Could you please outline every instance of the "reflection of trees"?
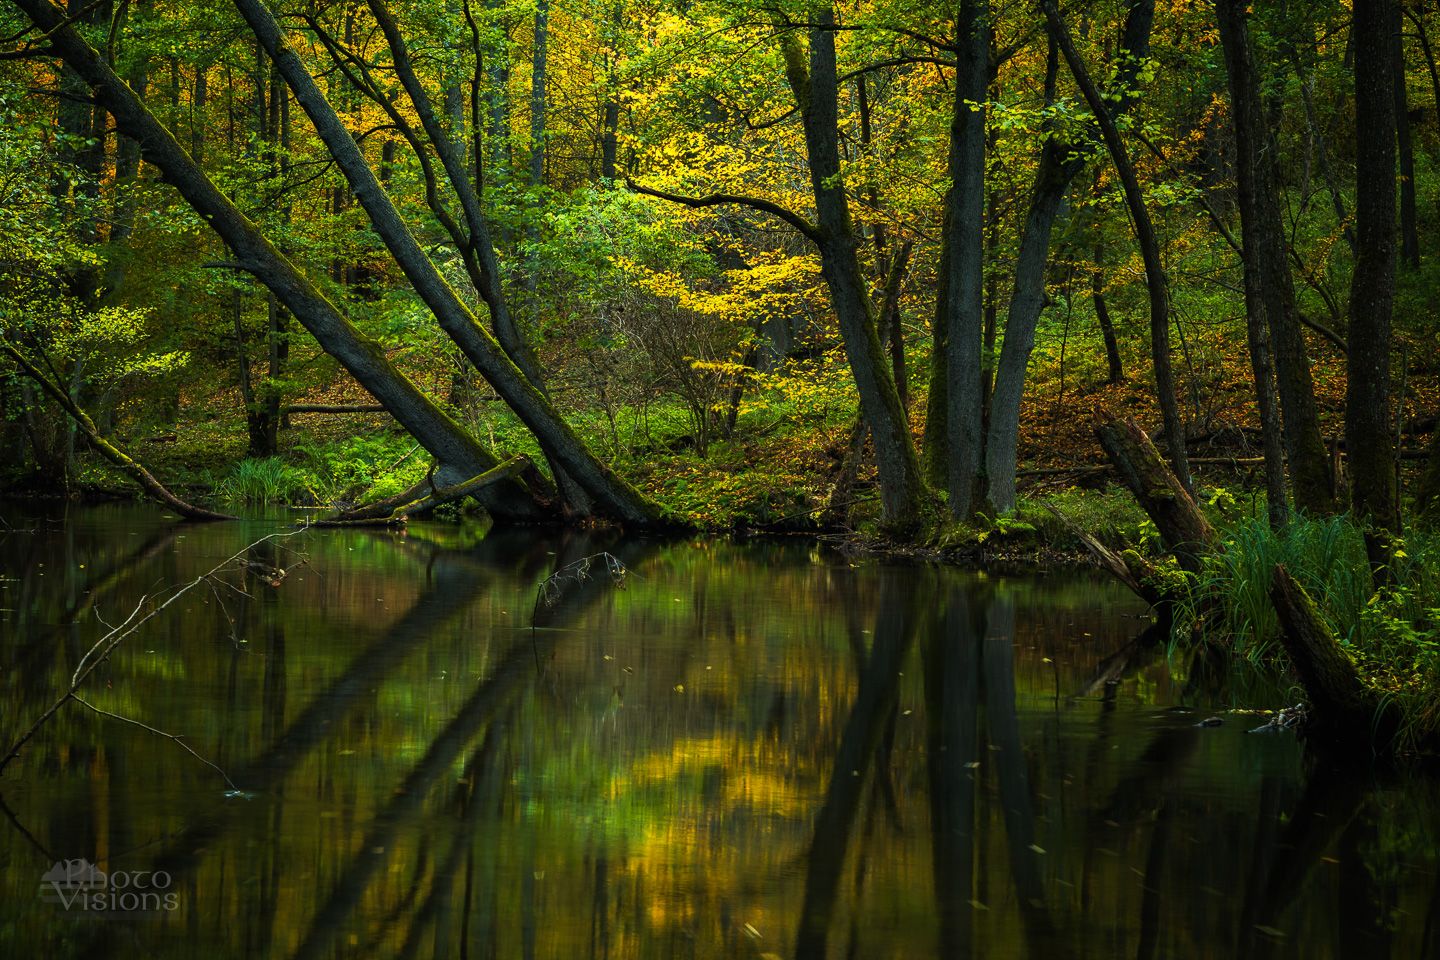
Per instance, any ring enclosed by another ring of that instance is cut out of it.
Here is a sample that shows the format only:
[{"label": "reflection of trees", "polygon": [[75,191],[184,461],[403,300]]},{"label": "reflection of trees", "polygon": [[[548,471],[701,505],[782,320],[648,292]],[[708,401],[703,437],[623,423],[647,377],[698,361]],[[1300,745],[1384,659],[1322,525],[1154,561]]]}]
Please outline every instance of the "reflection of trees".
[{"label": "reflection of trees", "polygon": [[[247,941],[273,929],[280,887],[278,846],[283,842],[284,785],[306,757],[338,732],[345,717],[374,696],[372,692],[416,650],[473,605],[493,572],[546,559],[542,541],[524,537],[525,550],[507,536],[465,554],[428,550],[427,588],[407,612],[348,665],[342,674],[311,699],[297,717],[271,740],[271,745],[233,774],[236,783],[268,800],[267,842],[259,855],[267,861],[254,866],[263,874],[257,895],[246,898]],[[463,706],[403,784],[401,794],[372,829],[377,835],[392,836],[478,729],[535,671],[534,653],[553,642],[553,634],[533,648],[530,639],[517,640],[508,656]],[[208,807],[153,859],[148,869],[165,871],[182,882],[229,829],[244,821],[245,803]],[[281,727],[285,711],[283,628],[268,618],[261,618],[269,659],[263,683],[262,725],[268,733]],[[341,917],[354,905],[345,896],[361,894],[376,864],[368,864],[362,855],[343,880],[330,906]],[[551,617],[554,621],[574,615],[599,593],[597,584],[563,597]],[[98,928],[91,947],[98,956],[116,949],[120,942]],[[242,599],[237,623],[243,630],[254,626],[250,602]],[[109,919],[125,925],[140,919],[132,915],[117,915]],[[586,546],[579,538],[573,546]]]},{"label": "reflection of trees", "polygon": [[[901,590],[888,579],[881,594],[874,639],[836,754],[833,772],[817,819],[806,871],[805,895],[795,956],[805,959],[826,957],[828,935],[854,826],[867,782],[879,783],[889,773],[878,769],[885,731],[895,707],[900,667],[918,623],[930,624],[923,648],[931,822],[931,856],[939,923],[939,953],[947,958],[975,955],[972,919],[977,906],[973,885],[975,875],[980,716],[982,702],[991,750],[986,761],[996,766],[1010,867],[1031,956],[1059,957],[1070,951],[1049,909],[1035,843],[1034,812],[1016,709],[1014,662],[1015,617],[1013,600],[1005,594],[955,585],[945,596],[942,616],[922,613],[935,602],[930,591]],[[864,870],[864,850],[857,852],[858,869]],[[860,841],[868,844],[872,833],[867,827]],[[851,954],[859,948],[852,934]]]},{"label": "reflection of trees", "polygon": [[992,758],[997,767],[1011,872],[1018,898],[1025,934],[1033,956],[1050,958],[1066,956],[1070,952],[1049,911],[1038,859],[1042,855],[1034,840],[1035,818],[1028,779],[1026,758],[1019,731],[1014,674],[1015,613],[1013,600],[1002,591],[989,602],[984,631],[983,650],[986,716]]},{"label": "reflection of trees", "polygon": [[[390,862],[403,830],[425,816],[427,798],[482,727],[490,724],[525,687],[525,682],[536,680],[536,663],[546,658],[562,634],[545,629],[532,638],[520,639],[428,745],[424,754],[396,789],[392,799],[374,816],[356,853],[343,870],[340,879],[326,902],[317,912],[295,958],[314,958],[326,955],[334,941],[344,932],[376,874]],[[567,622],[609,589],[608,583],[599,577],[564,584],[561,595],[547,607],[543,626],[554,627]],[[579,539],[556,557],[556,569],[573,560],[573,550],[588,550],[591,544]],[[484,745],[469,766],[473,770],[480,768]],[[460,835],[467,835],[475,826],[467,817]],[[638,549],[633,547],[626,561],[635,562]],[[533,881],[533,869],[522,875],[522,886],[527,875]],[[533,932],[525,940],[533,945]],[[532,945],[525,955],[534,955]]]},{"label": "reflection of trees", "polygon": [[[1291,956],[1300,945],[1384,953],[1379,903],[1409,912],[1390,914],[1392,956],[1424,956],[1425,938],[1440,939],[1440,919],[1418,929],[1432,891],[1376,871],[1395,842],[1362,784],[1335,783],[1320,770],[1297,783],[1286,747],[1258,737],[1243,769],[1216,771],[1235,756],[1231,723],[1214,732],[1144,702],[1168,696],[1159,669],[1117,688],[1151,654],[1136,644],[1105,663],[1071,607],[1036,589],[940,571],[774,562],[775,554],[710,544],[649,556],[619,596],[604,576],[577,583],[530,629],[499,614],[531,608],[534,583],[578,556],[625,548],[590,537],[558,542],[529,532],[495,533],[471,549],[359,530],[320,543],[315,578],[226,600],[243,648],[218,633],[181,647],[180,663],[215,702],[185,708],[186,732],[223,739],[237,783],[260,796],[234,803],[141,786],[155,753],[79,738],[112,766],[65,774],[81,784],[58,813],[25,812],[46,847],[108,841],[111,850],[150,840],[156,822],[180,824],[145,865],[175,873],[184,915],[113,917],[77,948],[85,957],[123,953],[158,939],[182,956],[222,943],[238,952],[315,955],[516,957],[751,956],[791,940],[799,957]],[[368,631],[357,599],[407,595],[425,584],[410,608]],[[365,642],[317,649],[311,638],[353,628]],[[203,606],[179,628],[214,631],[216,607]],[[323,552],[354,546],[355,565],[326,568]],[[345,626],[329,627],[314,611],[318,594]],[[151,812],[150,795],[179,802],[176,811]],[[1101,701],[1050,699],[1085,687]],[[174,921],[189,928],[193,946],[174,942]],[[33,859],[28,840],[16,836],[10,849]]]},{"label": "reflection of trees", "polygon": [[[51,542],[38,536],[26,537],[26,557],[16,566],[18,595],[9,598],[14,614],[14,636],[17,642],[6,650],[7,700],[12,707],[52,698],[57,683],[45,674],[56,667],[60,654],[70,654],[66,676],[87,648],[77,628],[114,598],[120,585],[133,586],[133,575],[172,547],[181,528],[172,524],[150,533],[135,549],[124,551],[105,564],[80,574],[79,583],[69,584],[63,604],[58,610],[52,607],[54,580],[28,574],[45,568],[46,559],[55,557],[44,549]],[[73,529],[67,528],[59,563],[53,565],[52,574],[69,580],[78,569],[77,548]]]},{"label": "reflection of trees", "polygon": [[914,590],[899,571],[884,571],[871,651],[837,748],[832,775],[815,824],[814,837],[807,860],[804,898],[795,953],[802,960],[826,957],[828,933],[842,877],[849,841],[877,749],[882,741],[887,722],[897,703],[900,668],[915,635],[916,620],[921,614],[913,602]]},{"label": "reflection of trees", "polygon": [[975,853],[975,773],[978,763],[979,642],[974,610],[966,591],[953,587],[947,596],[945,612],[924,644],[927,731],[926,749],[929,772],[933,871],[939,926],[939,949],[944,956],[962,958],[973,956],[972,908]]}]

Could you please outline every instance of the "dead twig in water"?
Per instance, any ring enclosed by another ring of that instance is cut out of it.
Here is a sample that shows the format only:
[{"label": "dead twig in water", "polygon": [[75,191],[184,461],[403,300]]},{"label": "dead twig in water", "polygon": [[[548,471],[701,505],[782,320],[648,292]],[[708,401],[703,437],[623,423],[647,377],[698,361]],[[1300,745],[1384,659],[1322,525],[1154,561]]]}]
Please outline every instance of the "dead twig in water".
[{"label": "dead twig in water", "polygon": [[[140,612],[151,597],[143,597],[125,620],[102,636],[81,659],[71,678],[69,688],[35,720],[25,732],[14,742],[0,761],[0,774],[17,757],[23,748],[48,721],[70,700],[76,700],[93,710],[104,713],[76,696],[78,690],[99,665],[105,661],[123,641],[134,634],[146,623],[157,616],[183,595],[228,568],[262,543],[307,532],[308,527],[297,530],[271,534],[251,543],[219,564],[176,589],[162,602],[141,617]],[[142,726],[139,722],[112,714],[108,714]],[[157,729],[157,732],[172,739],[178,739]]]},{"label": "dead twig in water", "polygon": [[216,764],[202,756],[187,744],[180,735],[170,733],[135,719],[97,707],[77,694],[72,693],[69,698],[100,715],[134,725],[163,738],[170,739],[193,756],[220,774],[232,791],[240,792],[226,772]]}]

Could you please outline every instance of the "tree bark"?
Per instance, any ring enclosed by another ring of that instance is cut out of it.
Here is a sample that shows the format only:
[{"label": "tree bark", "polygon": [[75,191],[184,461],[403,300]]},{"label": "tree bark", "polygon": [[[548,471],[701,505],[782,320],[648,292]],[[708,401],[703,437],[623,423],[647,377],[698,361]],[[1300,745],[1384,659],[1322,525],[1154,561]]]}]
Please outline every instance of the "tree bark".
[{"label": "tree bark", "polygon": [[1388,33],[1393,20],[1388,11],[1395,0],[1356,0],[1351,33],[1355,47],[1356,213],[1357,250],[1351,288],[1345,423],[1353,511],[1368,526],[1367,547],[1372,565],[1377,571],[1389,562],[1389,537],[1400,530],[1390,403],[1390,360],[1396,250],[1396,125],[1393,90],[1393,45]]},{"label": "tree bark", "polygon": [[[486,332],[431,262],[376,179],[347,128],[318,89],[304,64],[286,43],[280,26],[262,0],[236,0],[236,5],[277,66],[350,185],[376,231],[415,290],[447,333],[535,436],[552,467],[579,486],[601,514],[619,522],[641,526],[662,523],[661,510],[598,460],[490,334]],[[471,236],[472,243],[484,245],[480,236]],[[579,512],[588,513],[588,503]]]},{"label": "tree bark", "polygon": [[1176,477],[1186,492],[1193,487],[1188,465],[1184,423],[1181,418],[1171,365],[1169,336],[1170,312],[1167,282],[1161,262],[1158,243],[1135,171],[1110,111],[1090,77],[1052,0],[1041,0],[1047,26],[1099,125],[1110,156],[1123,185],[1127,205],[1144,262],[1150,309],[1152,356],[1158,399],[1161,407],[1170,459]]},{"label": "tree bark", "polygon": [[1189,492],[1164,462],[1148,436],[1132,419],[1105,421],[1097,425],[1096,432],[1101,444],[1122,479],[1155,525],[1167,550],[1177,558],[1182,569],[1194,575],[1200,572],[1204,556],[1213,550],[1216,540],[1215,532],[1199,510]]},{"label": "tree bark", "polygon": [[859,395],[862,413],[871,432],[879,472],[883,521],[894,530],[906,530],[917,522],[926,493],[907,419],[884,355],[857,252],[858,240],[852,223],[840,166],[838,119],[838,86],[833,27],[834,10],[826,6],[815,14],[817,24],[809,30],[809,65],[793,31],[781,34],[787,77],[801,112],[818,220],[817,240],[822,269]]},{"label": "tree bark", "polygon": [[988,4],[981,0],[961,0],[957,25],[957,73],[951,125],[948,164],[951,185],[946,197],[944,242],[952,247],[949,257],[942,258],[948,273],[945,286],[948,296],[944,317],[946,329],[946,417],[948,457],[947,485],[950,516],[965,520],[973,514],[981,481],[983,449],[981,352],[984,322],[984,268],[985,102],[988,98],[989,50]]},{"label": "tree bark", "polygon": [[[443,475],[457,480],[483,473],[498,462],[392,365],[378,345],[364,337],[262,234],[209,179],[175,139],[65,19],[65,12],[47,0],[17,0],[16,6],[47,34],[56,54],[90,86],[96,98],[114,117],[118,128],[140,144],[145,159],[156,167],[234,252],[242,267],[260,279],[312,334],[326,352],[335,357],[440,463]],[[496,489],[484,503],[499,519],[541,519],[546,513],[518,484]]]}]

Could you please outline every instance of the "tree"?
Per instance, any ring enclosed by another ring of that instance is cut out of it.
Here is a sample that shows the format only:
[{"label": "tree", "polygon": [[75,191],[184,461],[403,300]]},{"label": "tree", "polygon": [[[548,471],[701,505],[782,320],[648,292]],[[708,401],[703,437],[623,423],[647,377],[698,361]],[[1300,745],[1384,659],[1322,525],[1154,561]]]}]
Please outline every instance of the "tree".
[{"label": "tree", "polygon": [[1355,210],[1356,254],[1350,294],[1345,425],[1353,511],[1367,526],[1367,549],[1373,569],[1388,566],[1392,536],[1400,530],[1390,392],[1391,333],[1396,253],[1396,123],[1394,90],[1395,46],[1388,32],[1396,21],[1390,13],[1394,0],[1355,0],[1352,30],[1355,64],[1356,205]]},{"label": "tree", "polygon": [[984,218],[986,137],[984,104],[988,94],[990,37],[987,4],[981,0],[961,0],[957,25],[957,68],[948,160],[950,183],[945,202],[943,249],[941,256],[944,295],[937,308],[937,322],[944,323],[944,353],[949,507],[952,518],[969,518],[975,505],[983,460],[981,348],[984,329],[984,275],[985,231]]},{"label": "tree", "polygon": [[[661,521],[659,509],[599,461],[492,334],[486,331],[430,260],[380,184],[355,141],[294,50],[287,43],[281,26],[260,0],[237,0],[236,6],[272,60],[333,157],[392,258],[444,330],[535,436],[558,478],[566,479],[567,506],[578,515],[599,514],[622,522],[641,526]],[[451,187],[461,195],[468,231],[463,246],[472,249],[479,263],[479,290],[495,320],[509,315],[490,232],[472,186],[465,187],[466,174],[430,104],[428,93],[414,79],[413,65],[397,34],[386,30],[390,55],[429,141],[428,145],[440,158]],[[372,0],[372,10],[384,25],[384,4]]]},{"label": "tree", "polygon": [[[19,0],[16,5],[48,36],[50,47],[90,88],[97,103],[110,112],[118,128],[140,144],[143,157],[158,168],[183,197],[215,230],[238,258],[238,266],[261,280],[307,329],[438,461],[437,477],[457,482],[490,470],[499,463],[408,379],[399,373],[376,345],[368,339],[304,276],[218,188],[124,82],[68,22],[65,11],[47,0]],[[540,505],[515,482],[485,491],[481,501],[500,518],[534,520],[545,515]]]},{"label": "tree", "polygon": [[832,6],[818,8],[808,29],[809,49],[808,63],[794,30],[780,33],[787,78],[801,114],[817,219],[810,236],[820,251],[822,269],[860,397],[861,408],[874,444],[885,521],[895,529],[905,529],[917,521],[925,498],[925,488],[907,416],[885,358],[857,252],[859,241],[852,223],[840,163],[838,116],[838,77],[835,50],[835,15]]},{"label": "tree", "polygon": [[[1053,229],[1074,179],[1090,160],[1094,149],[1084,140],[1069,136],[1047,123],[1021,233],[1000,356],[997,365],[990,420],[985,441],[986,500],[992,509],[1001,512],[1014,509],[1020,413],[1037,325],[1046,300],[1045,280]],[[1138,87],[1149,58],[1149,38],[1154,15],[1154,0],[1128,0],[1116,61],[1116,79],[1106,108],[1116,116],[1129,108],[1138,96]],[[1059,48],[1052,41],[1047,56],[1045,91],[1047,107],[1055,103]]]},{"label": "tree", "polygon": [[1100,128],[1108,151],[1124,188],[1125,199],[1144,264],[1150,311],[1151,351],[1158,398],[1162,413],[1171,465],[1182,486],[1188,491],[1193,485],[1189,468],[1184,423],[1180,413],[1171,364],[1169,336],[1170,316],[1169,292],[1155,233],[1134,168],[1113,117],[1078,53],[1053,0],[1040,0],[1048,31],[1055,41]]},{"label": "tree", "polygon": [[1216,8],[1229,85],[1236,146],[1237,201],[1241,218],[1248,336],[1264,445],[1270,517],[1277,527],[1285,523],[1287,511],[1282,454],[1282,428],[1279,407],[1283,407],[1283,446],[1288,453],[1297,506],[1306,511],[1323,515],[1334,511],[1333,481],[1328,456],[1319,427],[1308,356],[1298,320],[1279,200],[1279,186],[1275,158],[1278,148],[1266,118],[1260,92],[1262,79],[1257,70],[1247,22],[1246,5],[1234,0],[1218,0]]}]

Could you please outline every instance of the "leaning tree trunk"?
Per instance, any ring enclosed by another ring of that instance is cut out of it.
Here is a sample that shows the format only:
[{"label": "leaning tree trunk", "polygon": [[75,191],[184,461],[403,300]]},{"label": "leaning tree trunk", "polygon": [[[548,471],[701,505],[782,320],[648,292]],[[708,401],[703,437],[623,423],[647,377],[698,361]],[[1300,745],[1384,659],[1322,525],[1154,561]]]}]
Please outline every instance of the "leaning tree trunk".
[{"label": "leaning tree trunk", "polygon": [[[548,460],[593,499],[599,513],[620,522],[643,526],[663,522],[659,508],[601,463],[497,342],[479,323],[427,256],[370,169],[354,138],[315,84],[303,62],[287,44],[278,21],[261,0],[236,0],[236,5],[276,65],[350,185],[378,235],[415,290],[447,333],[535,436]],[[482,248],[482,259],[494,259],[486,237],[471,236],[471,242]]]},{"label": "leaning tree trunk", "polygon": [[1216,534],[1188,491],[1162,459],[1150,439],[1133,419],[1103,421],[1096,426],[1097,436],[1120,476],[1155,525],[1166,549],[1176,557],[1182,569],[1193,574],[1200,573],[1203,558],[1216,547]]},{"label": "leaning tree trunk", "polygon": [[903,530],[917,522],[926,492],[908,421],[887,364],[858,257],[858,243],[841,174],[838,117],[838,83],[832,9],[826,6],[815,13],[817,24],[810,31],[809,65],[793,31],[781,35],[787,78],[801,111],[818,222],[815,240],[820,251],[822,271],[838,321],[849,364],[859,392],[861,408],[872,437],[880,481],[883,519],[891,528]]},{"label": "leaning tree trunk", "polygon": [[153,476],[145,467],[104,436],[86,412],[78,406],[63,385],[55,383],[37,365],[11,344],[0,341],[0,351],[9,356],[21,369],[34,382],[62,408],[67,416],[88,438],[92,446],[108,460],[128,475],[151,497],[174,510],[186,519],[202,521],[230,520],[234,517],[194,506],[176,496]]},{"label": "leaning tree trunk", "polygon": [[1345,426],[1353,512],[1367,525],[1367,549],[1373,569],[1379,571],[1389,563],[1391,536],[1399,530],[1394,444],[1390,416],[1391,324],[1395,277],[1396,233],[1395,171],[1396,167],[1396,124],[1392,86],[1394,46],[1388,33],[1392,0],[1355,0],[1352,33],[1355,52],[1356,194],[1355,222],[1357,249],[1351,287]]},{"label": "leaning tree trunk", "polygon": [[[291,261],[279,252],[206,175],[165,128],[67,21],[65,11],[47,0],[16,0],[16,6],[47,34],[49,46],[90,87],[97,101],[113,115],[118,129],[140,144],[143,154],[211,226],[237,257],[237,267],[253,274],[267,286],[316,339],[320,346],[351,373],[441,465],[441,474],[452,482],[479,475],[499,462],[391,364],[380,346],[362,335]],[[511,483],[486,492],[480,500],[498,518],[536,520],[547,513],[519,484]]]},{"label": "leaning tree trunk", "polygon": [[1186,437],[1172,372],[1169,339],[1170,311],[1167,283],[1160,257],[1159,246],[1135,171],[1110,110],[1091,78],[1052,0],[1042,0],[1041,6],[1047,25],[1101,130],[1105,144],[1124,188],[1124,194],[1144,264],[1150,309],[1152,356],[1157,392],[1163,418],[1172,468],[1182,487],[1188,491],[1192,486],[1186,447]]},{"label": "leaning tree trunk", "polygon": [[1331,741],[1388,748],[1398,729],[1398,710],[1363,683],[1355,666],[1319,615],[1313,602],[1283,565],[1276,565],[1270,587],[1270,596],[1281,624],[1281,639],[1309,700],[1311,714],[1310,727]]}]

